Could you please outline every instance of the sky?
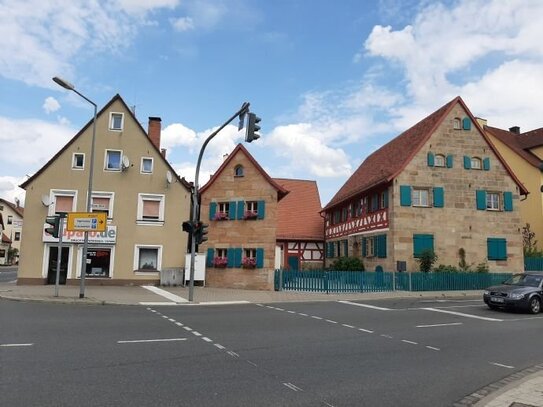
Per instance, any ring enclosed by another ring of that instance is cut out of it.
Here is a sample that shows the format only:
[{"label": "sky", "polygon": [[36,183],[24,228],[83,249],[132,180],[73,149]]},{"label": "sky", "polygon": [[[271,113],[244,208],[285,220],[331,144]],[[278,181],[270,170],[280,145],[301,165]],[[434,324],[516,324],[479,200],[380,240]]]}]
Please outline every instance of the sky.
[{"label": "sky", "polygon": [[[181,176],[192,182],[198,153],[205,138],[248,101],[252,112],[261,117],[261,138],[246,146],[271,177],[316,180],[324,207],[369,154],[458,95],[462,97],[474,115],[487,119],[490,126],[505,128],[520,126],[522,132],[543,127],[543,2],[539,0],[460,0],[456,1],[400,0],[106,0],[0,0],[0,197],[24,203],[25,192],[17,186],[37,171],[92,118],[92,106],[75,94],[60,87],[50,79],[56,75],[67,80],[101,108],[118,92],[135,113],[146,130],[149,115],[162,117],[162,147],[167,149],[167,159]],[[203,185],[244,135],[235,122],[216,136],[206,149],[199,180]]]}]

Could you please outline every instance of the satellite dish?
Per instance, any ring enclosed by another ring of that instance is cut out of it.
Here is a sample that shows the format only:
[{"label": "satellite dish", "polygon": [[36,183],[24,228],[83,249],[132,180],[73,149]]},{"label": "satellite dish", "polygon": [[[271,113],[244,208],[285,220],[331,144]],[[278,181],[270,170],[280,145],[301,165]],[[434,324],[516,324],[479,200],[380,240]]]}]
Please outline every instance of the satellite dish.
[{"label": "satellite dish", "polygon": [[127,156],[125,155],[123,155],[122,158],[122,170],[125,170],[129,168],[130,166],[130,162]]},{"label": "satellite dish", "polygon": [[52,202],[51,201],[50,197],[48,195],[44,194],[43,196],[42,194],[41,200],[42,204],[47,207],[51,205]]},{"label": "satellite dish", "polygon": [[171,171],[168,170],[166,174],[166,180],[168,184],[171,184],[173,180],[173,177]]}]

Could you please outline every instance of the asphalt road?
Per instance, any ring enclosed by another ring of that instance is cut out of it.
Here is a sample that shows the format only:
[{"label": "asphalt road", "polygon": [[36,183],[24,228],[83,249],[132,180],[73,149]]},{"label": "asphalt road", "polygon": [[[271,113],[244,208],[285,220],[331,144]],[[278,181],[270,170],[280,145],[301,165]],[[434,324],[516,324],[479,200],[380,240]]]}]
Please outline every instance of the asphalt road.
[{"label": "asphalt road", "polygon": [[1,267],[0,268],[0,283],[2,283],[15,282],[17,278],[17,272],[18,268],[15,266],[3,266]]},{"label": "asphalt road", "polygon": [[81,306],[0,301],[0,405],[13,406],[358,406],[447,406],[482,387],[542,361],[540,339],[543,316],[489,311],[479,299],[463,299],[455,301],[415,300],[387,300],[346,303],[335,302],[201,306],[140,307],[136,306]]}]

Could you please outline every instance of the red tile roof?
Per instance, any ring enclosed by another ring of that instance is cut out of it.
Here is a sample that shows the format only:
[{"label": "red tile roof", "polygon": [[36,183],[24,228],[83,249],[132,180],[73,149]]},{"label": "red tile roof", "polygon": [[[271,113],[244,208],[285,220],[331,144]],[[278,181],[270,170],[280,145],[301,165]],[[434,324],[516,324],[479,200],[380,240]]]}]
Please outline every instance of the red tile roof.
[{"label": "red tile roof", "polygon": [[2,243],[6,243],[10,244],[12,243],[11,239],[9,239],[3,232],[2,235],[1,239]]},{"label": "red tile roof", "polygon": [[17,213],[19,216],[24,217],[24,208],[16,205],[2,198],[0,198],[0,203],[4,203],[5,205],[10,207],[13,211]]},{"label": "red tile roof", "polygon": [[495,137],[536,168],[540,168],[542,162],[539,158],[529,151],[529,149],[543,144],[543,129],[534,130],[534,131],[522,134],[518,134],[505,130],[489,126],[484,126],[484,130]]},{"label": "red tile roof", "polygon": [[528,132],[521,133],[519,137],[519,145],[524,149],[529,149],[542,146],[543,144],[543,127],[538,129],[532,130]]},{"label": "red tile roof", "polygon": [[277,232],[277,240],[324,240],[324,219],[320,216],[321,206],[320,198],[316,181],[274,178],[274,181],[289,191],[289,194],[279,202],[277,218],[278,219]]}]

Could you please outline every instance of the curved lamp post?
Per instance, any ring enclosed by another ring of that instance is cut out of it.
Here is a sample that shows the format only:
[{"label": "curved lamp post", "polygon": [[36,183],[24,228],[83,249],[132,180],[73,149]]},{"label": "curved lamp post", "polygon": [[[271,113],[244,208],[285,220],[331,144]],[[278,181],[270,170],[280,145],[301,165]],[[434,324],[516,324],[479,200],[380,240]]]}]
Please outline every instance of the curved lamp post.
[{"label": "curved lamp post", "polygon": [[[64,88],[75,93],[91,104],[94,108],[93,126],[89,170],[89,175],[87,193],[86,212],[91,212],[91,208],[93,184],[94,155],[95,149],[96,127],[97,105],[92,101],[75,89],[74,85],[67,81],[58,77],[53,77],[53,81]],[[79,298],[84,298],[86,269],[87,264],[88,242],[88,231],[84,231],[84,238],[82,258],[80,282],[80,291]]]}]

